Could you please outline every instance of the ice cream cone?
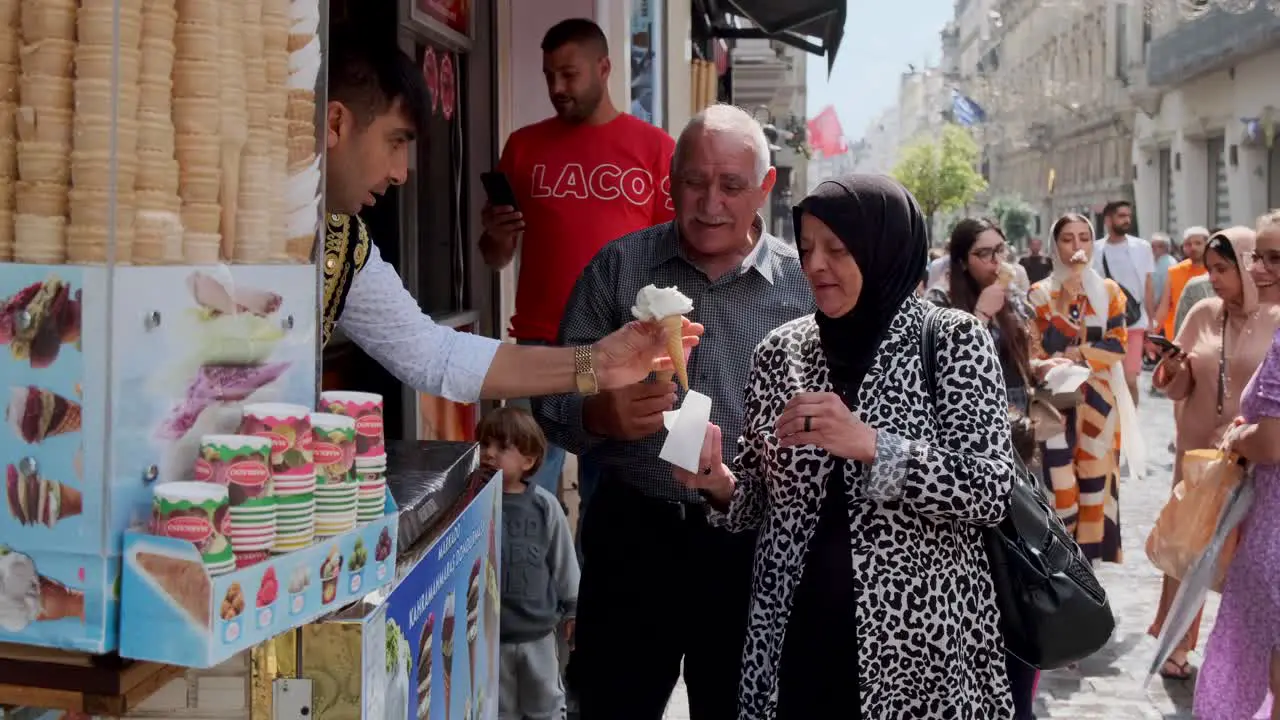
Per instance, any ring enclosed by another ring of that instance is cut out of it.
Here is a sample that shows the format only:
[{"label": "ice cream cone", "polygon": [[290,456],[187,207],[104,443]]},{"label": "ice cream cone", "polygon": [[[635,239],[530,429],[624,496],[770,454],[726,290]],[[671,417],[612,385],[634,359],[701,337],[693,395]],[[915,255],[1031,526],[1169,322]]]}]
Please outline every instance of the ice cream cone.
[{"label": "ice cream cone", "polygon": [[44,576],[39,576],[40,606],[38,621],[51,621],[70,618],[78,618],[83,624],[85,620],[84,599],[83,593],[69,588]]},{"label": "ice cream cone", "polygon": [[82,511],[82,496],[80,491],[68,486],[64,483],[58,483],[59,495],[59,503],[58,514],[56,518],[50,518],[54,522],[66,518],[79,515]]},{"label": "ice cream cone", "polygon": [[51,409],[49,429],[45,432],[45,437],[79,431],[81,427],[81,406],[77,403],[69,401],[47,390],[41,390],[42,398],[42,404],[51,404]]},{"label": "ice cream cone", "polygon": [[1014,280],[1015,274],[1013,266],[1008,263],[1001,263],[997,273],[997,280],[1003,288],[1008,288]]},{"label": "ice cream cone", "polygon": [[666,336],[667,350],[673,364],[675,374],[683,388],[687,393],[689,386],[686,361],[683,346],[683,316],[676,315],[663,318],[661,322]]}]

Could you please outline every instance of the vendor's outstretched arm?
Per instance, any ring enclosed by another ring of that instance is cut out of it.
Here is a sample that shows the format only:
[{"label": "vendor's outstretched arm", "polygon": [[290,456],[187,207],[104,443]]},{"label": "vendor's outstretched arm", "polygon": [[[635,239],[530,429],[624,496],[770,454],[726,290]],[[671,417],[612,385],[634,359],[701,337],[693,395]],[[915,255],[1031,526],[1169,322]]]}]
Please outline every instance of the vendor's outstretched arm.
[{"label": "vendor's outstretched arm", "polygon": [[369,258],[353,282],[339,322],[341,330],[397,378],[417,390],[461,402],[571,392],[575,390],[574,349],[517,346],[438,325],[424,313],[406,289],[394,268],[382,260],[376,246],[371,245]]}]

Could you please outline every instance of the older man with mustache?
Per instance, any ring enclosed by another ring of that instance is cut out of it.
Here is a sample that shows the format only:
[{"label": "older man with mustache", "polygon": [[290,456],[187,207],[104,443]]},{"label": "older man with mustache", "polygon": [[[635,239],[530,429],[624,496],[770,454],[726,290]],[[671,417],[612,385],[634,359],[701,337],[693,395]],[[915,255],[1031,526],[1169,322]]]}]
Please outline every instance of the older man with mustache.
[{"label": "older man with mustache", "polygon": [[[678,484],[658,454],[665,438],[662,413],[676,406],[680,391],[665,372],[636,385],[587,398],[564,396],[547,399],[538,417],[550,439],[577,454],[590,452],[602,474],[581,530],[583,560],[575,648],[569,671],[570,686],[577,694],[582,720],[659,720],[683,666],[692,720],[737,720],[737,690],[749,596],[754,538],[710,527],[703,498]],[[608,244],[589,264],[577,282],[561,322],[559,342],[591,343],[629,322],[638,291],[647,285],[676,286],[694,302],[689,317],[707,328],[688,365],[691,386],[712,399],[712,421],[724,428],[725,454],[731,454],[743,417],[743,393],[753,349],[772,328],[814,311],[814,300],[794,246],[765,232],[758,214],[775,182],[768,142],[759,124],[741,109],[715,105],[694,118],[681,134],[670,169],[676,220],[633,233]]]}]

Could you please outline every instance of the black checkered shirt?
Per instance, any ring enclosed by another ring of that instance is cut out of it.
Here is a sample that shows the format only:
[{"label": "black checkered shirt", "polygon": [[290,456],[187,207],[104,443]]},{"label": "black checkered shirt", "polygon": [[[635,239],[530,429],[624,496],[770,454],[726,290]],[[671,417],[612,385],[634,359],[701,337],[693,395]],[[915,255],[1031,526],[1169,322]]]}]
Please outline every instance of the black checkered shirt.
[{"label": "black checkered shirt", "polygon": [[[705,331],[688,364],[690,386],[712,400],[711,420],[723,430],[725,458],[734,457],[743,419],[744,392],[753,352],[769,331],[780,325],[816,311],[811,288],[801,269],[796,248],[783,240],[764,233],[739,270],[712,281],[688,259],[680,245],[675,223],[666,223],[632,233],[607,245],[596,255],[578,279],[562,317],[559,339],[561,345],[592,344],[634,319],[630,311],[640,289],[650,284],[662,287],[676,286],[694,302],[688,319],[705,325]],[[622,441],[591,435],[582,426],[582,396],[561,395],[542,402],[538,419],[550,441],[578,455],[588,454],[600,466],[603,482],[622,481],[648,496],[671,501],[702,502],[698,495],[680,486],[671,473],[673,466],[658,458],[667,431],[636,441]]]}]

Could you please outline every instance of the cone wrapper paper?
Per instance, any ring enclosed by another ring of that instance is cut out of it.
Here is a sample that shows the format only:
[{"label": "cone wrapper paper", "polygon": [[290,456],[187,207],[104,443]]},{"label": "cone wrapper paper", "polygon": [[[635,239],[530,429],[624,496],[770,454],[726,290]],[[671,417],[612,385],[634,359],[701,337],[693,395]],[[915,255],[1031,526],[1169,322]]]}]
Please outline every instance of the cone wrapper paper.
[{"label": "cone wrapper paper", "polygon": [[695,391],[688,391],[680,409],[664,412],[664,424],[669,432],[658,457],[663,460],[692,473],[698,472],[698,465],[708,423],[710,419],[711,401],[709,397]]}]

